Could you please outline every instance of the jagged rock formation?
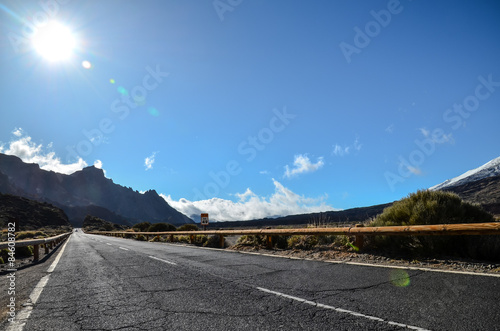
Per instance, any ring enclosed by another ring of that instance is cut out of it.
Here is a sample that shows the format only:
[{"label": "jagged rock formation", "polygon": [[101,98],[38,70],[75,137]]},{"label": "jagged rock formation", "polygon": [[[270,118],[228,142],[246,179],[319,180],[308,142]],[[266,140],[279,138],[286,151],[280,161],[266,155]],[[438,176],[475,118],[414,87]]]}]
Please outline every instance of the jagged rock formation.
[{"label": "jagged rock formation", "polygon": [[139,222],[146,221],[153,223],[166,222],[177,225],[193,223],[191,219],[176,210],[171,206],[153,190],[148,191],[143,194],[133,190],[114,183],[111,179],[105,177],[103,170],[92,166],[85,168],[70,175],[66,175],[40,169],[37,164],[27,164],[15,156],[0,154],[0,192],[18,195],[54,204],[66,211],[72,224],[76,226],[81,226],[85,216],[92,210],[94,216],[105,218],[111,216],[108,220],[117,223],[128,225]]}]

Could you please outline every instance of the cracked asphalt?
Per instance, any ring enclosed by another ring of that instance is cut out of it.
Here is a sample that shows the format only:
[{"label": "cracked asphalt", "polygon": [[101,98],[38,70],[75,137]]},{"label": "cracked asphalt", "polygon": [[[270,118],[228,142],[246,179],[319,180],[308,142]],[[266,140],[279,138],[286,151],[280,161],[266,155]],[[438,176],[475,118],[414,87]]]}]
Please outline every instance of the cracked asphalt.
[{"label": "cracked asphalt", "polygon": [[500,294],[500,278],[492,277],[339,264],[238,253],[233,251],[213,250],[163,243],[154,243],[84,234],[80,230],[71,236],[60,260],[35,305],[24,329],[28,331],[47,330],[317,330],[403,330],[408,327],[435,330],[500,330],[499,298]]}]

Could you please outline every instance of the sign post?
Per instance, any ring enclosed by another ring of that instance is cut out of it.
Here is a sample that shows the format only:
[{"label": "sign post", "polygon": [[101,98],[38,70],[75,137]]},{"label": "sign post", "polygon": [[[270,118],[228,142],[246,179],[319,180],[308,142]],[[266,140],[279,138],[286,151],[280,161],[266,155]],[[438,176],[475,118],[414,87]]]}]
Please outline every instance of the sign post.
[{"label": "sign post", "polygon": [[201,225],[203,226],[203,230],[206,230],[206,226],[210,225],[209,224],[209,218],[208,213],[201,213]]}]

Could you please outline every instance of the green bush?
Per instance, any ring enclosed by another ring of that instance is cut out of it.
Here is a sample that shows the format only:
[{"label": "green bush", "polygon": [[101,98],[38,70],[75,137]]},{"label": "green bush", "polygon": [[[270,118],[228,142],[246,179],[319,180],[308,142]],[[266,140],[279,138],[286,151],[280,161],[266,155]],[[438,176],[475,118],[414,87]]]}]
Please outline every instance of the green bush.
[{"label": "green bush", "polygon": [[176,227],[174,225],[167,223],[156,223],[149,226],[146,231],[149,232],[159,232],[176,231]]},{"label": "green bush", "polygon": [[0,257],[0,264],[5,264],[3,257]]},{"label": "green bush", "polygon": [[177,228],[177,231],[198,231],[199,229],[197,225],[193,224],[184,224]]},{"label": "green bush", "polygon": [[152,223],[149,222],[140,222],[142,223],[138,223],[132,226],[132,229],[137,232],[147,232]]},{"label": "green bush", "polygon": [[[478,206],[463,201],[455,194],[447,192],[423,190],[411,194],[407,197],[395,203],[390,207],[386,208],[369,226],[395,226],[470,223],[494,222],[493,217]],[[438,254],[477,258],[486,258],[500,255],[500,244],[495,244],[500,238],[490,239],[490,249],[484,247],[484,236],[378,236],[368,238],[368,243],[373,246],[399,252],[410,253],[417,255],[434,255]],[[491,249],[496,252],[493,255]]]},{"label": "green bush", "polygon": [[475,223],[490,222],[494,221],[493,216],[483,210],[478,206],[462,201],[458,195],[449,192],[437,191],[421,190],[416,193],[412,193],[408,197],[396,202],[390,207],[386,208],[369,226],[387,226],[410,225],[452,224],[459,223]]}]

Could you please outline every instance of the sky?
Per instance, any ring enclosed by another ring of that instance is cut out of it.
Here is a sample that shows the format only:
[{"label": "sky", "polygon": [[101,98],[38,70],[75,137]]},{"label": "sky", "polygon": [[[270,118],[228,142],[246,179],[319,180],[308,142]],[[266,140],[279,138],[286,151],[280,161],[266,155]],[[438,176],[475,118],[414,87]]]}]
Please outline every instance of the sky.
[{"label": "sky", "polygon": [[26,162],[37,163],[44,169],[69,174],[91,165],[99,167],[116,183],[142,192],[153,188],[175,208],[189,216],[209,213],[211,220],[227,221],[363,207],[398,200],[417,190],[428,188],[500,156],[500,4],[496,1],[358,1],[166,0],[152,1],[113,0],[99,1],[56,0],[28,1],[0,0],[0,152],[19,156]]}]

